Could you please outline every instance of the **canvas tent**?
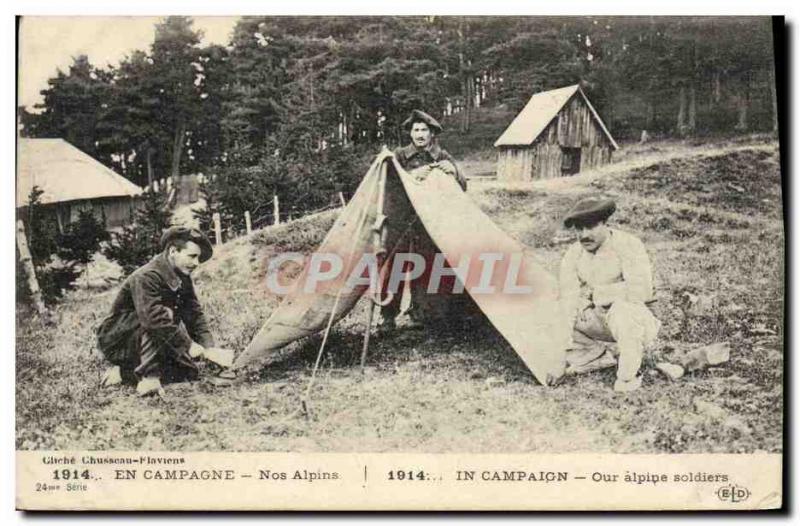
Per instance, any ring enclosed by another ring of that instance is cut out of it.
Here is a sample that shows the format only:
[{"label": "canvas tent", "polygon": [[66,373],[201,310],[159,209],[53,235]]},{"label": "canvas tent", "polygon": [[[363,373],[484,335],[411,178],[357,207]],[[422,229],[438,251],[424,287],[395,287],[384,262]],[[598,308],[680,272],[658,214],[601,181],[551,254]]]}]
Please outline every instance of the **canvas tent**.
[{"label": "canvas tent", "polygon": [[534,94],[494,144],[498,151],[497,176],[499,180],[520,181],[551,178],[574,174],[583,170],[609,163],[618,146],[597,112],[578,84]]},{"label": "canvas tent", "polygon": [[18,142],[18,165],[16,195],[17,208],[26,207],[34,185],[45,192],[40,197],[42,205],[55,213],[60,227],[77,219],[80,210],[92,210],[98,218],[104,217],[108,228],[123,226],[129,222],[136,198],[142,193],[142,189],[62,139],[30,139],[20,138]]},{"label": "canvas tent", "polygon": [[[470,276],[475,276],[473,264],[480,265],[479,254],[503,254],[508,262],[516,254],[522,258],[519,284],[531,288],[528,294],[475,293],[473,288],[466,288],[477,305],[518,354],[539,381],[544,384],[563,373],[563,342],[557,318],[557,281],[516,241],[495,225],[461,189],[453,178],[436,169],[425,181],[418,182],[401,167],[391,153],[385,150],[373,163],[356,192],[319,247],[317,253],[337,253],[346,261],[355,262],[365,253],[377,253],[373,225],[385,225],[385,242],[381,245],[391,254],[410,224],[420,222],[449,264],[456,268],[464,255],[471,256]],[[257,359],[265,357],[291,342],[319,332],[348,313],[367,290],[366,285],[347,290],[344,280],[337,280],[321,291],[308,293],[298,285],[289,293],[234,363],[234,369],[240,368]],[[497,276],[503,273],[503,263],[497,263]]]}]

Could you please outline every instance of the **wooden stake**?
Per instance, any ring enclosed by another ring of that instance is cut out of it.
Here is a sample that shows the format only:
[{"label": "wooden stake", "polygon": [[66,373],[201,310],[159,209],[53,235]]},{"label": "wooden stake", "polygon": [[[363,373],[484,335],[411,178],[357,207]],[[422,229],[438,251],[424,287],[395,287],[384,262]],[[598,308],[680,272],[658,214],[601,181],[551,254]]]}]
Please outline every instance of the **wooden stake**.
[{"label": "wooden stake", "polygon": [[250,212],[245,210],[244,215],[246,227],[246,231],[248,235],[252,233],[251,219]]},{"label": "wooden stake", "polygon": [[24,225],[22,220],[17,220],[17,244],[22,264],[28,279],[28,285],[30,290],[33,303],[38,313],[42,316],[46,315],[46,310],[36,276],[31,254],[28,245],[25,233]]},{"label": "wooden stake", "polygon": [[62,213],[65,206],[69,214],[69,205],[56,205],[55,215],[56,217],[58,229],[60,234],[64,235],[64,222],[62,218]]},{"label": "wooden stake", "polygon": [[347,204],[342,192],[340,192],[342,191],[338,192],[338,195],[342,205],[342,207],[346,207],[346,203]]},{"label": "wooden stake", "polygon": [[215,232],[215,245],[222,245],[221,223],[220,214],[216,211],[213,215],[214,228]]},{"label": "wooden stake", "polygon": [[279,200],[277,195],[274,195],[273,204],[274,225],[280,225],[280,219]]}]

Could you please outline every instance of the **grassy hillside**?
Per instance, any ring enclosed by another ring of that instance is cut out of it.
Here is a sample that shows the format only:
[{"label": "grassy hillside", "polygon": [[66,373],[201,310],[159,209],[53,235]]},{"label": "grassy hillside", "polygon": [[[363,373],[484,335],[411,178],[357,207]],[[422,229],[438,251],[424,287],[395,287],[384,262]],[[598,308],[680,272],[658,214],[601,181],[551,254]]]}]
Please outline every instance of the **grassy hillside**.
[{"label": "grassy hillside", "polygon": [[[619,157],[619,162],[600,171],[562,180],[505,186],[496,182],[473,183],[469,194],[500,226],[535,251],[553,272],[569,241],[559,224],[564,211],[581,196],[598,191],[618,199],[614,225],[643,237],[654,263],[658,301],[655,310],[664,325],[657,344],[645,359],[643,389],[623,396],[612,391],[613,369],[571,378],[555,390],[541,387],[494,329],[478,322],[437,336],[423,332],[406,332],[374,341],[365,376],[357,368],[365,317],[364,302],[334,328],[313,394],[311,418],[305,419],[298,409],[320,341],[314,337],[290,347],[271,365],[247,370],[238,384],[224,389],[202,383],[168,385],[166,401],[137,399],[132,387],[99,389],[99,377],[105,367],[93,345],[92,331],[109,309],[115,290],[99,294],[78,290],[56,309],[57,324],[46,328],[23,312],[17,312],[17,444],[18,448],[85,449],[493,452],[726,452],[781,451],[782,434],[784,237],[781,219],[781,192],[776,143],[758,139],[714,144],[655,143]],[[242,349],[277,303],[262,284],[267,255],[284,250],[313,250],[335,219],[334,211],[288,225],[267,229],[227,244],[198,273],[196,281],[220,344]],[[731,362],[689,375],[673,384],[654,370],[653,364],[692,347],[718,341],[731,343]],[[488,155],[474,161],[491,163]]]}]

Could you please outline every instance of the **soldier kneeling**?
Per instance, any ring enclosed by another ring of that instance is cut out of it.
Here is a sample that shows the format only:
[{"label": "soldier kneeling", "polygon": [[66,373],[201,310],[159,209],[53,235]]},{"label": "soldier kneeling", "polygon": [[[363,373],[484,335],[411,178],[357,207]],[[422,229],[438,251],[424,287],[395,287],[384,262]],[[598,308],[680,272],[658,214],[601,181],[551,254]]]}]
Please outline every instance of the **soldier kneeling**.
[{"label": "soldier kneeling", "polygon": [[114,365],[103,376],[103,385],[109,385],[138,380],[137,391],[140,395],[156,393],[163,394],[161,382],[196,380],[200,371],[194,360],[203,357],[225,367],[230,367],[233,357],[233,350],[215,348],[215,344],[202,308],[196,296],[191,278],[192,272],[202,263],[211,258],[213,251],[211,244],[205,235],[198,230],[184,227],[170,227],[161,237],[161,252],[149,262],[135,271],[126,279],[113,304],[110,315],[103,321],[97,331],[98,345],[105,358]]}]

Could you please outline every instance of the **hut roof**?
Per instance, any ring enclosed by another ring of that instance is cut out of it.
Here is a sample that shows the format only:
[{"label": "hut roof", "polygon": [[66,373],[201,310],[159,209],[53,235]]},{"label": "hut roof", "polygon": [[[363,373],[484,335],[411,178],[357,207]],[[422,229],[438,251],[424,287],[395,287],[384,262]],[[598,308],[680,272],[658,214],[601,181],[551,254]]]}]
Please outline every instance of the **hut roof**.
[{"label": "hut roof", "polygon": [[38,186],[44,193],[40,196],[43,204],[112,197],[137,196],[142,193],[142,189],[80,150],[61,139],[19,139],[17,152],[18,170],[16,192],[18,206],[26,206],[33,187]]},{"label": "hut roof", "polygon": [[573,95],[577,93],[581,96],[595,119],[609,140],[614,149],[618,149],[618,146],[599,116],[578,84],[534,94],[529,101],[494,144],[495,147],[502,146],[527,146],[532,144],[547,127]]}]

